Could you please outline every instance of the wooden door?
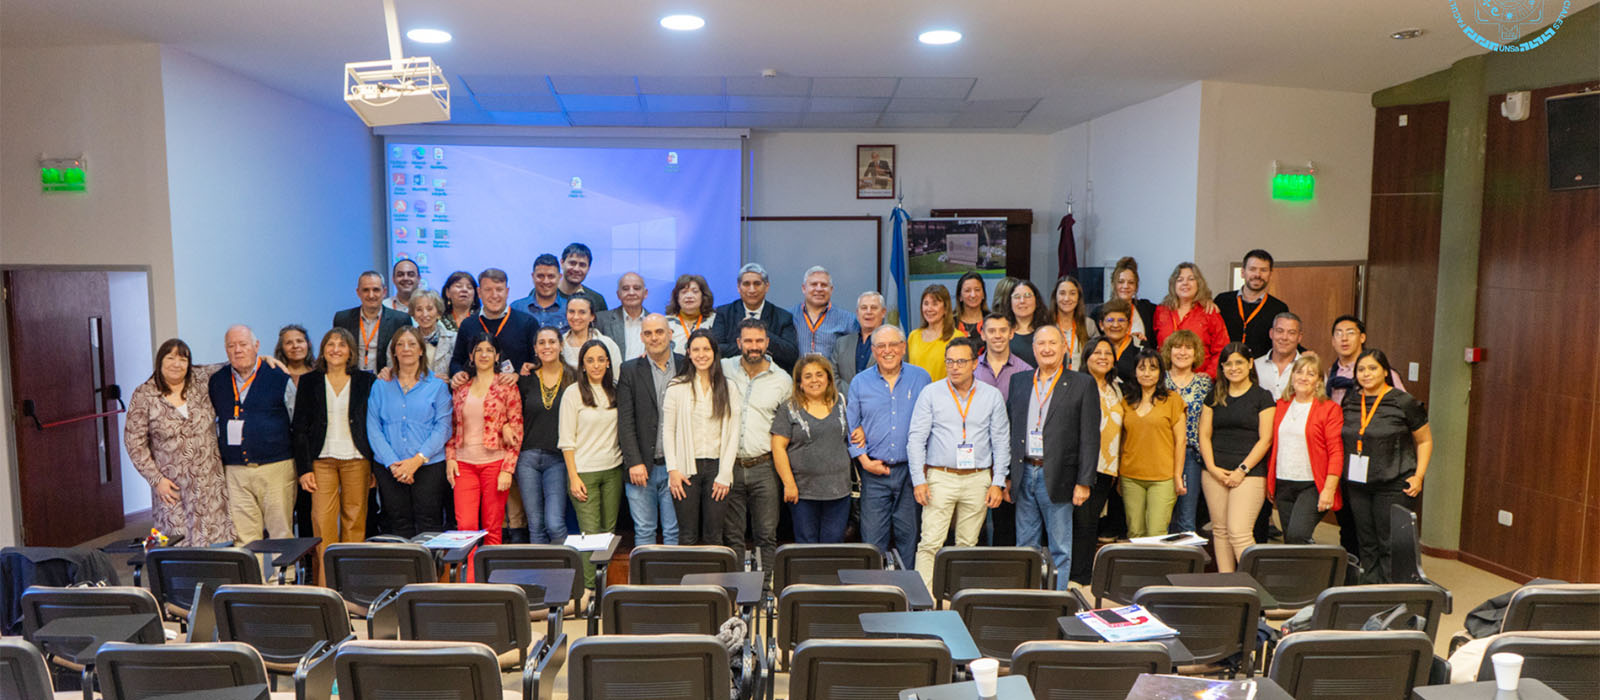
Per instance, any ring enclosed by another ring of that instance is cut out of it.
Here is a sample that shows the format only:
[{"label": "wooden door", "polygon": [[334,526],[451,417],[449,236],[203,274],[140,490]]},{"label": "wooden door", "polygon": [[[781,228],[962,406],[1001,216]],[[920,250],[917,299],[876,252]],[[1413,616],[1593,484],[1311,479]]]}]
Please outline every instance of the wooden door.
[{"label": "wooden door", "polygon": [[15,442],[17,449],[22,510],[22,541],[29,546],[73,546],[124,527],[120,453],[114,416],[97,415],[120,408],[116,401],[107,401],[105,388],[115,384],[108,280],[103,271],[14,270],[5,275]]},{"label": "wooden door", "polygon": [[[1302,347],[1318,353],[1327,363],[1334,357],[1330,330],[1333,320],[1341,315],[1358,312],[1360,266],[1354,262],[1280,262],[1276,263],[1267,290],[1269,294],[1283,300],[1295,314],[1302,319]],[[1238,263],[1233,263],[1234,278],[1239,276]]]}]

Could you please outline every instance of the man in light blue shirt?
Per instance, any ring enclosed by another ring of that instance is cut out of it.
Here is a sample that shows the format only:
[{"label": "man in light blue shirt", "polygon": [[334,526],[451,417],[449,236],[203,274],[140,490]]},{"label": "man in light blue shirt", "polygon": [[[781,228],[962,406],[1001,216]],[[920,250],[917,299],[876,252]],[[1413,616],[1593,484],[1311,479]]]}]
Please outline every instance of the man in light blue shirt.
[{"label": "man in light blue shirt", "polygon": [[[534,262],[532,274],[533,288],[527,296],[510,303],[510,309],[532,315],[538,322],[538,327],[555,327],[564,331],[567,327],[565,304],[565,299],[559,296],[558,283],[562,278],[560,264],[553,254],[540,254]],[[595,310],[603,309],[604,305],[596,305]]]},{"label": "man in light blue shirt", "polygon": [[924,507],[921,538],[916,553],[916,569],[931,589],[934,557],[955,521],[955,546],[974,546],[989,510],[1001,503],[1010,464],[1010,427],[1004,399],[998,389],[974,379],[977,356],[976,342],[966,337],[950,341],[945,353],[946,379],[934,382],[921,392],[915,405],[908,435],[908,462],[916,501]]},{"label": "man in light blue shirt", "polygon": [[887,554],[898,555],[903,563],[914,560],[920,514],[913,492],[907,461],[907,438],[917,396],[931,383],[931,376],[922,368],[904,363],[907,339],[898,327],[886,325],[877,329],[871,337],[875,366],[869,366],[850,382],[846,403],[846,418],[853,435],[849,451],[861,468],[861,503],[860,526],[863,541],[876,546]]},{"label": "man in light blue shirt", "polygon": [[831,357],[839,337],[860,331],[854,314],[847,309],[837,309],[830,304],[833,285],[830,272],[822,266],[813,266],[806,271],[802,287],[803,301],[794,308],[793,313],[799,355],[815,353]]}]

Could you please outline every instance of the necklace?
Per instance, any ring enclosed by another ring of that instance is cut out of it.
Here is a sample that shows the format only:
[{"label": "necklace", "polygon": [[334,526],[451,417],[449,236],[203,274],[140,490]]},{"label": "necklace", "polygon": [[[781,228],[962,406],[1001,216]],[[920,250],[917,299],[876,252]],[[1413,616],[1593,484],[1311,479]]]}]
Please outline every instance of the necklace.
[{"label": "necklace", "polygon": [[543,373],[538,373],[538,380],[541,392],[541,402],[544,408],[548,411],[552,407],[561,382],[559,374],[556,381],[553,385],[547,386],[544,382]]}]

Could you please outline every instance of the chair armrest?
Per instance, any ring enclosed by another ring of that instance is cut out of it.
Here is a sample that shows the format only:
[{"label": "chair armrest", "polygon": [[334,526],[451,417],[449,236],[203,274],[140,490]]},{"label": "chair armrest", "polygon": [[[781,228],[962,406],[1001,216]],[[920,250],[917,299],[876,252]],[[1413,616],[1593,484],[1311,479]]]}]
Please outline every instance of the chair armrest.
[{"label": "chair armrest", "polygon": [[1093,607],[1088,600],[1079,589],[1069,589],[1073,597],[1078,601],[1081,610],[1091,610]]},{"label": "chair armrest", "polygon": [[893,570],[900,570],[906,568],[904,562],[896,550],[892,546],[888,551],[885,565],[886,569]]},{"label": "chair armrest", "polygon": [[743,700],[756,700],[763,697],[766,693],[766,683],[770,672],[760,646],[751,644],[747,641],[742,647],[741,660],[741,678],[739,684],[738,699]]},{"label": "chair armrest", "polygon": [[1043,590],[1054,590],[1058,573],[1054,564],[1053,559],[1049,551],[1043,548],[1036,548],[1042,552],[1044,565]]},{"label": "chair armrest", "polygon": [[355,638],[353,634],[332,644],[319,640],[298,660],[294,674],[296,700],[330,700],[335,671],[334,657],[340,645]]},{"label": "chair armrest", "polygon": [[542,639],[536,644],[529,657],[533,661],[524,665],[522,681],[524,700],[552,700],[555,689],[555,680],[567,658],[567,636],[563,633],[553,641]]},{"label": "chair armrest", "polygon": [[1425,577],[1421,577],[1421,582],[1439,589],[1444,592],[1445,601],[1442,609],[1442,613],[1447,615],[1452,613],[1453,609],[1453,596],[1449,589]]},{"label": "chair armrest", "polygon": [[196,583],[194,595],[187,620],[187,634],[186,641],[190,643],[215,641],[217,633],[213,600],[217,585],[212,582],[201,581]]},{"label": "chair armrest", "polygon": [[91,664],[85,666],[81,673],[81,685],[83,696],[83,700],[94,700],[94,689],[97,685],[96,678],[95,666]]},{"label": "chair armrest", "polygon": [[392,608],[392,604],[398,596],[398,589],[387,589],[374,599],[368,607],[367,619],[369,639],[397,639],[399,634],[398,623],[398,612]]}]

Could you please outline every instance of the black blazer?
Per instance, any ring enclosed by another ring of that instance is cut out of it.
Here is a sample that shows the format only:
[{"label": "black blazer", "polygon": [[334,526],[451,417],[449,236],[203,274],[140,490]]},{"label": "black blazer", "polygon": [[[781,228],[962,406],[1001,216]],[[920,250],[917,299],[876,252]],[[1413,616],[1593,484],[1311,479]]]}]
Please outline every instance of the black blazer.
[{"label": "black blazer", "polygon": [[[311,471],[313,462],[321,453],[325,443],[328,425],[325,371],[318,369],[302,376],[297,387],[294,417],[291,427],[291,436],[296,472],[302,475]],[[369,461],[374,458],[367,435],[367,408],[371,389],[375,382],[375,375],[366,372],[354,371],[350,374],[348,418],[352,440],[358,452]]]},{"label": "black blazer", "polygon": [[[659,438],[661,408],[657,401],[650,358],[646,355],[624,362],[620,368],[620,375],[616,386],[619,440],[625,467],[641,464],[653,465],[655,447]],[[674,353],[675,366],[682,369],[688,361],[685,356]]]},{"label": "black blazer", "polygon": [[[792,314],[769,301],[764,304],[759,318],[768,330],[769,340],[768,355],[786,372],[791,372],[799,356],[797,335]],[[712,330],[717,334],[720,357],[736,357],[740,354],[737,345],[739,335],[738,324],[745,318],[745,308],[742,299],[715,308],[715,319]]]},{"label": "black blazer", "polygon": [[[1100,448],[1100,404],[1095,379],[1084,373],[1066,370],[1059,374],[1050,401],[1043,428],[1043,471],[1048,494],[1053,503],[1071,503],[1074,485],[1090,486],[1094,483]],[[1034,400],[1033,382],[1037,369],[1012,375],[1009,391],[1008,412],[1011,424],[1013,481],[1025,467],[1027,433],[1034,427],[1028,421],[1029,403]]]},{"label": "black blazer", "polygon": [[[413,325],[410,316],[403,312],[383,307],[381,313],[377,341],[377,350],[373,371],[381,371],[387,364],[387,351],[390,341],[399,327]],[[361,345],[360,306],[336,312],[331,326],[345,329],[355,337],[357,346]],[[365,348],[355,347],[351,352],[362,353]]]}]

